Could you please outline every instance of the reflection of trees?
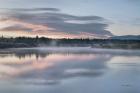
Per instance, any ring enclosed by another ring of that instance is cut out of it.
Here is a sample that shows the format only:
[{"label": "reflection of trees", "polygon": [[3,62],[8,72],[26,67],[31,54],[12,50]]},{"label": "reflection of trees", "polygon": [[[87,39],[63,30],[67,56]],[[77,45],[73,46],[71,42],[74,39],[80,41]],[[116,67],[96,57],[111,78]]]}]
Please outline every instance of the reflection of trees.
[{"label": "reflection of trees", "polygon": [[[38,49],[21,49],[15,50],[17,49],[5,50],[1,51],[0,49],[0,57],[2,58],[10,56],[15,56],[19,58],[20,59],[28,57],[31,58],[33,56],[35,56],[37,60],[39,58],[44,58],[52,54],[61,54],[65,55],[76,54],[88,54],[86,55],[91,54],[106,54],[104,55],[108,54],[114,56],[119,56],[117,55],[122,56],[120,55],[125,56],[140,56],[140,51],[138,51],[132,50],[134,51],[128,50],[102,50],[98,49],[100,50],[91,49],[91,51],[87,50],[88,51],[82,50],[79,51],[75,50],[77,51],[65,50],[65,48],[63,52],[63,50],[58,51],[45,50],[44,48],[44,50],[40,50],[40,48],[36,48]],[[57,49],[59,50],[59,48]]]},{"label": "reflection of trees", "polygon": [[11,56],[9,57],[15,56],[19,58],[20,59],[26,58],[27,57],[32,58],[30,57],[35,56],[37,60],[39,58],[44,58],[51,54],[52,53],[46,52],[42,52],[35,50],[22,50],[24,51],[20,50],[22,51],[11,51],[7,52],[7,50],[5,53],[1,53],[0,51],[0,57],[2,58],[7,57]]},{"label": "reflection of trees", "polygon": [[51,54],[49,53],[45,53],[37,51],[25,51],[23,52],[15,52],[14,55],[20,59],[23,58],[30,57],[30,58],[35,55],[36,59],[40,58],[44,58],[48,56],[49,55]]}]

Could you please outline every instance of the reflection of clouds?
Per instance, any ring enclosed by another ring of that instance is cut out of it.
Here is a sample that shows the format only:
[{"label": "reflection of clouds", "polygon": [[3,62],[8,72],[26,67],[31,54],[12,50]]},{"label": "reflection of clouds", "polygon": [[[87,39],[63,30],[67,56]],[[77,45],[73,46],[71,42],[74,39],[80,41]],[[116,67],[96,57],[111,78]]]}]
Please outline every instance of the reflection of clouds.
[{"label": "reflection of clouds", "polygon": [[[93,59],[85,60],[81,61],[83,60],[77,60],[81,58],[81,56],[79,55],[73,55],[77,57],[78,58],[72,58],[71,55],[67,56],[61,55],[59,56],[60,55],[55,55],[54,58],[58,56],[61,57],[64,57],[64,59],[54,59],[57,61],[53,61],[51,66],[50,67],[44,66],[46,67],[41,69],[35,68],[34,68],[31,70],[25,73],[23,73],[19,75],[18,74],[18,78],[28,79],[32,79],[39,78],[38,80],[43,79],[48,80],[45,82],[51,81],[49,80],[53,81],[57,81],[57,82],[66,78],[78,77],[82,77],[86,76],[86,77],[102,75],[104,72],[103,70],[107,69],[106,68],[104,61],[108,60],[110,58],[102,58],[102,60],[97,60],[100,58],[97,58],[96,60],[95,55]],[[88,56],[84,55],[86,56],[82,56],[88,59]],[[49,63],[43,63],[42,63],[41,66],[42,64],[45,65]],[[71,59],[69,58],[70,56],[71,58]],[[39,63],[38,67],[40,65]],[[47,60],[45,61],[47,62]],[[74,61],[75,60],[77,61]]]},{"label": "reflection of clouds", "polygon": [[50,80],[36,79],[27,79],[29,80],[24,80],[23,84],[36,85],[54,85],[59,83],[59,81],[55,80]]},{"label": "reflection of clouds", "polygon": [[[0,72],[0,77],[3,78],[12,78],[23,79],[24,83],[37,84],[44,84],[42,85],[51,84],[56,84],[60,82],[62,80],[67,78],[80,77],[85,77],[98,76],[104,74],[106,67],[106,63],[111,57],[98,54],[83,54],[85,53],[80,54],[76,54],[72,53],[73,54],[52,54],[42,58],[43,57],[41,57],[37,59],[36,58],[35,56],[31,56],[31,58],[28,58],[26,55],[24,59],[19,59],[19,58],[14,56],[15,58],[14,62],[9,61],[9,62],[5,60],[7,62],[0,62],[0,67],[3,68]],[[12,56],[11,59],[9,57],[8,60],[12,60]],[[3,59],[3,57],[0,58]],[[6,58],[5,56],[4,58]]]},{"label": "reflection of clouds", "polygon": [[56,84],[61,83],[62,80],[65,80],[69,78],[71,79],[77,77],[97,77],[104,74],[106,71],[108,67],[106,62],[108,62],[111,58],[112,60],[112,56],[132,56],[139,56],[140,52],[138,51],[129,51],[113,50],[108,50],[108,52],[105,48],[104,50],[99,49],[79,48],[78,49],[68,48],[47,49],[42,48],[36,49],[14,49],[1,52],[0,53],[0,69],[1,67],[0,74],[0,78],[3,79],[10,78],[18,80],[19,79],[20,81],[18,82],[23,83],[32,84],[37,85],[35,84],[42,85],[52,85]]}]

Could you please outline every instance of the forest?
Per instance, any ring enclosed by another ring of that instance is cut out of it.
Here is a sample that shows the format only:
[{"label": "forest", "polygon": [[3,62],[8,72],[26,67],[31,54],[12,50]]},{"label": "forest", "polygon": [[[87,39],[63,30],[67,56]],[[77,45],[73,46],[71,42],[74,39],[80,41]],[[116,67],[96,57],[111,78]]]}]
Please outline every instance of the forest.
[{"label": "forest", "polygon": [[120,39],[122,40],[116,39],[68,39],[64,38],[60,39],[55,39],[43,37],[37,37],[39,36],[33,37],[14,37],[16,38],[10,37],[2,37],[4,36],[0,37],[0,47],[1,49],[6,48],[21,48],[28,47],[26,48],[31,47],[48,47],[52,46],[57,47],[63,47],[61,46],[66,47],[68,46],[73,47],[84,47],[101,48],[115,48],[132,49],[140,49],[140,40],[124,40]]}]

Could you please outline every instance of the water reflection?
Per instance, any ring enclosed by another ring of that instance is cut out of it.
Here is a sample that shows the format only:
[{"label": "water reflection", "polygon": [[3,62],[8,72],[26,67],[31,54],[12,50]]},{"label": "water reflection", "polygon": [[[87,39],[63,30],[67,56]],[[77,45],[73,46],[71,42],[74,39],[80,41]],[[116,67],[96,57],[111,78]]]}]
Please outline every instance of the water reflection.
[{"label": "water reflection", "polygon": [[104,74],[107,69],[106,61],[107,62],[112,57],[109,55],[98,54],[88,53],[69,53],[71,52],[59,53],[41,52],[36,50],[34,51],[26,51],[26,50],[22,52],[17,51],[13,52],[10,54],[1,54],[0,57],[1,60],[0,65],[1,70],[0,71],[0,75],[1,79],[9,78],[20,79],[24,80],[24,83],[35,84],[56,84],[62,82],[60,81],[67,78],[80,77],[93,77],[98,76]]},{"label": "water reflection", "polygon": [[[138,51],[122,51],[118,53],[118,51],[102,50],[92,50],[88,51],[88,49],[86,50],[74,51],[76,50],[58,51],[54,51],[35,49],[19,49],[15,50],[6,50],[0,51],[0,91],[1,93],[3,88],[4,92],[4,93],[11,93],[9,90],[14,89],[12,88],[13,86],[17,93],[17,91],[20,87],[21,93],[46,93],[46,92],[53,93],[57,93],[60,89],[64,91],[62,92],[60,90],[59,93],[67,93],[66,92],[70,93],[71,89],[68,88],[69,87],[75,87],[72,93],[83,93],[87,92],[91,93],[95,92],[102,93],[108,93],[109,88],[107,87],[112,87],[110,91],[113,92],[113,90],[123,90],[127,91],[130,90],[132,91],[133,89],[125,89],[122,87],[130,88],[135,87],[139,93],[139,91],[137,88],[140,84],[136,83],[137,82],[139,81],[138,77],[140,77],[138,73],[140,72],[140,63],[138,62],[140,59],[140,52]],[[51,86],[53,87],[51,91],[51,92],[50,91],[51,88],[44,89],[43,90],[41,86]],[[136,84],[137,85],[131,85],[132,81],[129,77],[133,78]],[[29,87],[31,86],[38,86],[39,88],[34,91],[34,87]],[[86,89],[80,92],[82,86],[84,88]],[[24,88],[28,91],[24,92],[23,92]],[[67,86],[67,89],[63,89],[63,88]],[[108,85],[108,86],[102,86],[106,84]],[[124,93],[123,91],[121,92],[117,91],[120,93]],[[90,87],[92,86],[96,87],[94,88]],[[85,88],[83,86],[86,84]]]}]

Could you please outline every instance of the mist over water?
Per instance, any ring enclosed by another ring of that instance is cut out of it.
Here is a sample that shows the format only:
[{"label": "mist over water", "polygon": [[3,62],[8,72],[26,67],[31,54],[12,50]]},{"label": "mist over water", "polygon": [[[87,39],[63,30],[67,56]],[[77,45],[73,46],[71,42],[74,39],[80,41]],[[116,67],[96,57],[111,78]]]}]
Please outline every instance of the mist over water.
[{"label": "mist over water", "polygon": [[65,48],[56,48],[29,48],[1,50],[0,51],[0,93],[140,93],[140,88],[139,90],[140,82],[139,84],[140,78],[140,50],[119,50],[103,49],[81,48],[69,48],[71,47]]}]

